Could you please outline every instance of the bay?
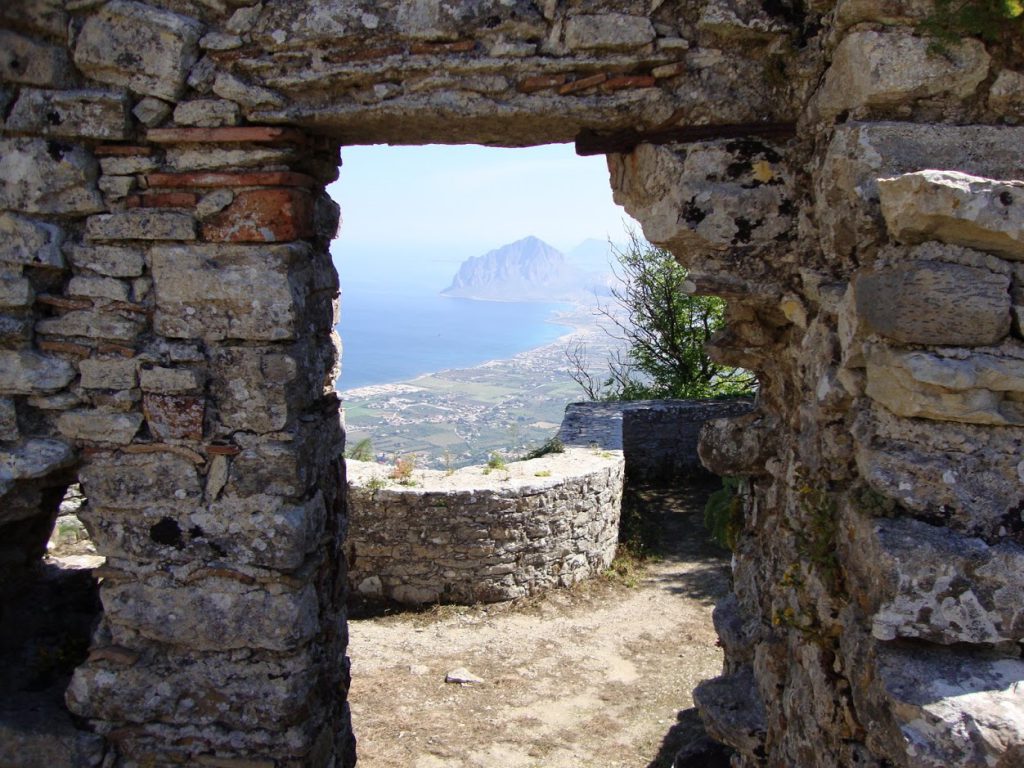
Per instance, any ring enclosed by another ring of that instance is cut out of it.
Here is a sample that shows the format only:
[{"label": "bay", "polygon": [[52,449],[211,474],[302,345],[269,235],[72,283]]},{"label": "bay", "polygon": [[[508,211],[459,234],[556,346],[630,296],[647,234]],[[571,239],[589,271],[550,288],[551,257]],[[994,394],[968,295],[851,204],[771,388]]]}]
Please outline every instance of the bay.
[{"label": "bay", "polygon": [[441,296],[438,292],[393,284],[386,287],[350,279],[344,282],[338,331],[343,341],[342,372],[336,386],[343,391],[367,386],[404,381],[427,373],[456,368],[467,368],[492,360],[509,358],[516,354],[551,342],[568,332],[567,327],[551,322],[555,313],[568,307],[564,304],[479,301]]}]

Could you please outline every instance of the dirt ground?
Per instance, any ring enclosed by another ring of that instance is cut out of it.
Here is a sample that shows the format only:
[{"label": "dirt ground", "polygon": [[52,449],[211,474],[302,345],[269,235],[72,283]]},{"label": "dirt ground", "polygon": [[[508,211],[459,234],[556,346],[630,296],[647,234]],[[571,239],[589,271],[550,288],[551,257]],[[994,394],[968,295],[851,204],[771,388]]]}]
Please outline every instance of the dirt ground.
[{"label": "dirt ground", "polygon": [[[444,606],[420,613],[400,613],[350,621],[353,682],[350,695],[360,768],[469,768],[667,768],[679,747],[697,728],[690,692],[699,681],[720,674],[722,659],[710,618],[714,602],[728,590],[728,555],[707,540],[701,519],[705,489],[671,492],[650,490],[642,492],[662,531],[661,559],[648,563],[637,577],[597,578],[575,588],[508,603],[471,607]],[[468,684],[446,683],[446,674],[461,667],[484,681]]]}]

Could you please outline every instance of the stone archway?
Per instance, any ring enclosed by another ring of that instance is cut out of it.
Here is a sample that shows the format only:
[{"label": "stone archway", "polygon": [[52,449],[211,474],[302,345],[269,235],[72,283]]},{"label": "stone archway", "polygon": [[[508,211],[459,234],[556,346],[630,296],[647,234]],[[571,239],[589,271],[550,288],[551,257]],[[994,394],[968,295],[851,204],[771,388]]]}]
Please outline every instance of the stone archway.
[{"label": "stone archway", "polygon": [[[1021,563],[1021,261],[1019,186],[986,179],[1024,178],[1019,151],[1022,84],[1019,56],[967,38],[936,58],[913,27],[927,9],[882,9],[851,0],[815,5],[637,0],[406,2],[159,0],[75,4],[22,0],[2,9],[0,177],[4,318],[0,368],[4,493],[19,493],[77,461],[93,506],[90,524],[109,565],[101,572],[104,621],[68,692],[69,707],[102,733],[123,764],[322,765],[351,764],[341,594],[340,432],[333,383],[332,305],[338,286],[325,249],[339,214],[324,196],[341,143],[443,141],[521,145],[587,136],[588,146],[609,147],[613,189],[652,241],[668,246],[691,267],[697,289],[730,297],[730,327],[714,346],[721,359],[757,369],[764,386],[758,413],[708,430],[701,451],[714,470],[752,478],[734,570],[736,597],[717,612],[727,674],[697,691],[710,731],[739,750],[741,765],[1010,765],[1021,757],[1020,624],[1014,605]],[[967,172],[977,179],[921,172],[929,168]]]}]

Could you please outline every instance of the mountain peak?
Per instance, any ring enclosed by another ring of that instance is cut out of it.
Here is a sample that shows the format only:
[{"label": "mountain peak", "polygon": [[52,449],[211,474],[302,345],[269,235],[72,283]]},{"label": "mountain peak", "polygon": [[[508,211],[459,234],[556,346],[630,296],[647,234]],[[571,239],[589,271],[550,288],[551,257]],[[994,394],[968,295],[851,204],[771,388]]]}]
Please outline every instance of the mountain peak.
[{"label": "mountain peak", "polygon": [[582,274],[568,264],[562,253],[536,236],[530,235],[482,255],[468,259],[461,265],[450,286],[441,293],[449,296],[500,301],[552,301],[565,298],[583,288]]}]

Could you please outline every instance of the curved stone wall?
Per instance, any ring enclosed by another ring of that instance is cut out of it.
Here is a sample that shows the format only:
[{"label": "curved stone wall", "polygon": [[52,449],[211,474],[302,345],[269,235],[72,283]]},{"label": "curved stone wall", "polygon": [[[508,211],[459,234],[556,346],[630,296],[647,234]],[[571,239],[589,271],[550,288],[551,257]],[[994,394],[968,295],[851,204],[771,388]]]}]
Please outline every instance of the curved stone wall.
[{"label": "curved stone wall", "polygon": [[387,478],[388,468],[379,464],[348,460],[349,533],[346,545],[349,585],[354,595],[412,604],[493,602],[526,596],[548,588],[568,586],[608,568],[616,550],[625,460],[619,451],[570,447],[563,453],[508,464],[504,470],[473,466],[450,473],[431,470],[414,471],[406,486]]}]

